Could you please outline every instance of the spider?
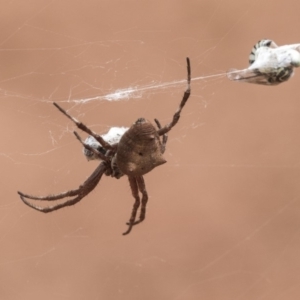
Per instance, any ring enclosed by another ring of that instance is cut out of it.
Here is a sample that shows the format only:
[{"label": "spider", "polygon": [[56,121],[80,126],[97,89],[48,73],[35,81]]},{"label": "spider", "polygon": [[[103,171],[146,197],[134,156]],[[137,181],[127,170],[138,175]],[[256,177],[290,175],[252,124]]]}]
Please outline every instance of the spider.
[{"label": "spider", "polygon": [[246,69],[242,70],[238,70],[232,69],[228,74],[228,78],[231,80],[267,85],[277,85],[290,79],[294,72],[294,67],[300,67],[300,44],[287,45],[278,47],[274,41],[266,39],[260,41],[253,47],[249,57],[249,62],[250,66]]},{"label": "spider", "polygon": [[[95,170],[79,188],[54,195],[42,196],[33,196],[18,191],[22,201],[30,207],[41,212],[48,213],[77,203],[90,193],[98,184],[103,174],[117,179],[127,174],[132,194],[135,200],[129,222],[127,222],[128,228],[122,235],[128,235],[134,226],[145,220],[148,196],[143,176],[159,165],[166,163],[163,154],[165,151],[168,137],[167,134],[177,123],[180,117],[180,113],[190,96],[191,91],[190,87],[191,75],[191,71],[189,58],[187,58],[187,87],[179,106],[173,117],[172,121],[163,127],[156,118],[155,121],[157,128],[144,118],[140,118],[128,129],[117,130],[117,134],[113,134],[113,138],[106,137],[109,134],[101,136],[94,132],[81,122],[70,115],[56,103],[52,103],[81,130],[90,135],[84,142],[75,130],[74,133],[76,137],[84,147],[84,153],[88,159],[98,159],[102,161]],[[62,203],[51,206],[41,207],[31,203],[27,199],[47,201],[52,201],[66,198],[67,197],[74,197]],[[141,205],[140,213],[138,219],[136,218],[138,209]],[[142,197],[140,198],[139,191]]]}]

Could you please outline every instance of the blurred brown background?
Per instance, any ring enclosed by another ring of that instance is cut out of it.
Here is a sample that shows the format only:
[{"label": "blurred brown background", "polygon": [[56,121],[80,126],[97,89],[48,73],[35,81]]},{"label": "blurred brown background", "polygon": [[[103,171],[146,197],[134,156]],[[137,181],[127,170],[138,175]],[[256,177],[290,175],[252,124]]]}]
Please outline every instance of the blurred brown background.
[{"label": "blurred brown background", "polygon": [[186,84],[147,91],[140,97],[118,102],[94,101],[79,104],[71,101],[100,96],[122,89],[186,79],[186,55],[191,59],[193,78],[225,73],[229,68],[246,68],[251,47],[261,38],[271,38],[278,44],[300,43],[299,30],[300,2],[295,0],[277,1],[210,1],[95,1],[22,1],[2,1],[0,13],[0,82],[1,146],[0,153],[1,173],[0,232],[0,299],[65,299],[222,300],[268,300],[299,299],[300,295],[300,128],[299,69],[290,81],[276,87],[265,87],[228,81],[224,76],[193,80],[192,95],[183,112],[180,122],[170,133],[166,155],[167,163],[145,176],[149,198],[147,219],[127,236],[121,235],[129,218],[133,202],[127,178],[117,180],[105,177],[95,191],[77,205],[48,214],[36,212],[23,204],[17,194],[17,190],[38,195],[46,195],[78,187],[96,167],[96,162],[86,162],[81,147],[72,134],[74,125],[53,107],[51,101],[57,101],[73,115],[86,123],[99,133],[104,133],[112,126],[128,126],[139,117],[157,118],[164,124],[169,122],[181,99]]}]

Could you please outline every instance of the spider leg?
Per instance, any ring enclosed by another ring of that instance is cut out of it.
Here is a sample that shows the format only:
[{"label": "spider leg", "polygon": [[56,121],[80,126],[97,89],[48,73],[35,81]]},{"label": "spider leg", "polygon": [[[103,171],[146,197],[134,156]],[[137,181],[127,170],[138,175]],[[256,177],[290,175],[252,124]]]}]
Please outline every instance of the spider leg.
[{"label": "spider leg", "polygon": [[135,177],[128,176],[129,181],[133,197],[135,198],[135,203],[134,203],[130,219],[128,223],[126,224],[129,226],[126,232],[123,233],[123,235],[126,235],[130,233],[132,229],[132,228],[135,224],[135,222],[137,211],[140,205],[139,189],[137,181]]},{"label": "spider leg", "polygon": [[[148,200],[148,196],[144,180],[142,176],[138,176],[140,177],[135,177],[136,183],[139,191],[141,192],[142,196],[142,203],[140,215],[139,220],[135,221],[136,215],[136,211],[135,214],[134,219],[131,218],[129,222],[126,224],[130,227],[130,231],[131,230],[133,226],[138,224],[145,220],[146,212],[146,207]],[[137,194],[138,196],[138,193]],[[140,202],[139,203],[140,205]]]},{"label": "spider leg", "polygon": [[57,103],[53,102],[54,106],[55,106],[66,116],[75,123],[76,126],[83,131],[92,136],[98,141],[101,145],[102,146],[107,149],[113,149],[113,147],[108,143],[99,135],[87,127],[86,125],[79,121],[75,118],[68,114],[64,109],[60,107]]},{"label": "spider leg", "polygon": [[109,158],[102,153],[96,149],[92,147],[84,142],[76,131],[74,131],[74,134],[79,141],[83,146],[83,147],[97,155],[101,160],[109,162]]},{"label": "spider leg", "polygon": [[[78,189],[72,190],[62,193],[54,195],[42,196],[41,197],[28,195],[23,193],[19,191],[18,192],[22,201],[27,205],[32,208],[39,211],[46,213],[54,211],[64,207],[73,205],[80,201],[81,199],[87,195],[96,187],[107,168],[107,164],[104,162],[102,162],[82,185],[80,185]],[[37,206],[27,201],[26,198],[34,200],[51,201],[62,199],[66,197],[71,197],[73,196],[77,196],[74,198],[66,201],[66,202],[55,205],[54,206],[44,207]]]},{"label": "spider leg", "polygon": [[146,189],[145,182],[143,176],[138,176],[140,177],[136,177],[137,185],[138,183],[138,188],[142,195],[142,199],[141,202],[142,202],[140,215],[139,220],[134,222],[134,225],[141,223],[145,218],[146,214],[146,207],[148,200],[148,195]]},{"label": "spider leg", "polygon": [[[166,133],[164,134],[163,135],[161,148],[161,152],[164,153],[166,149],[166,144],[168,139],[168,135]],[[159,130],[160,129],[162,128],[160,122],[156,119],[154,119],[155,122]]]},{"label": "spider leg", "polygon": [[184,94],[180,104],[179,107],[175,113],[171,122],[158,130],[157,132],[160,136],[163,135],[171,130],[177,123],[180,117],[180,113],[190,96],[191,90],[190,86],[191,76],[191,72],[190,61],[188,57],[187,59],[187,88]]}]

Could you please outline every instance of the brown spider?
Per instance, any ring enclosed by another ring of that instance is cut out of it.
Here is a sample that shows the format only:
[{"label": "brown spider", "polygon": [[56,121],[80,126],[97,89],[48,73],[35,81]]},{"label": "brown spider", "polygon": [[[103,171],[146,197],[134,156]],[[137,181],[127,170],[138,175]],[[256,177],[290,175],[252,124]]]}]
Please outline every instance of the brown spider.
[{"label": "brown spider", "polygon": [[[145,218],[148,197],[144,180],[143,175],[149,172],[154,168],[166,162],[163,156],[167,141],[167,134],[179,120],[181,111],[190,96],[190,91],[191,71],[189,58],[187,58],[187,87],[180,104],[170,123],[162,127],[157,119],[154,120],[158,128],[157,130],[150,122],[143,118],[139,118],[122,136],[119,142],[111,144],[102,137],[94,132],[85,125],[70,115],[56,103],[53,103],[60,111],[75,123],[77,127],[91,136],[95,139],[98,146],[82,140],[78,134],[74,131],[76,138],[83,144],[85,155],[102,160],[100,164],[85,182],[76,189],[54,195],[42,196],[32,196],[18,191],[18,193],[25,204],[34,209],[45,213],[54,211],[64,207],[74,205],[91,192],[98,184],[103,174],[114,177],[118,179],[125,174],[128,176],[132,194],[135,199],[127,231],[123,235],[129,234],[133,226],[142,222]],[[37,206],[27,201],[26,199],[50,201],[66,198],[64,197],[75,197],[63,203],[52,206],[44,207]],[[139,219],[136,220],[137,211],[140,205],[141,202],[141,209]],[[142,200],[140,200],[139,191],[142,195]],[[162,141],[159,139],[162,135]]]}]

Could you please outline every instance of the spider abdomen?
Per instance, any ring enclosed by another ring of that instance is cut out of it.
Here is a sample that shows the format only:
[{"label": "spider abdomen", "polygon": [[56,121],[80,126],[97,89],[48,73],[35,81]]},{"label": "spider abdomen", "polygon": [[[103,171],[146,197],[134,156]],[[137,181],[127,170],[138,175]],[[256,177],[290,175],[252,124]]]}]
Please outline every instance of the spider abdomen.
[{"label": "spider abdomen", "polygon": [[148,121],[142,118],[140,118],[124,133],[118,145],[117,156],[117,164],[121,172],[130,176],[141,176],[149,172],[154,168],[166,162],[162,154],[162,146],[157,132],[154,126]]}]

